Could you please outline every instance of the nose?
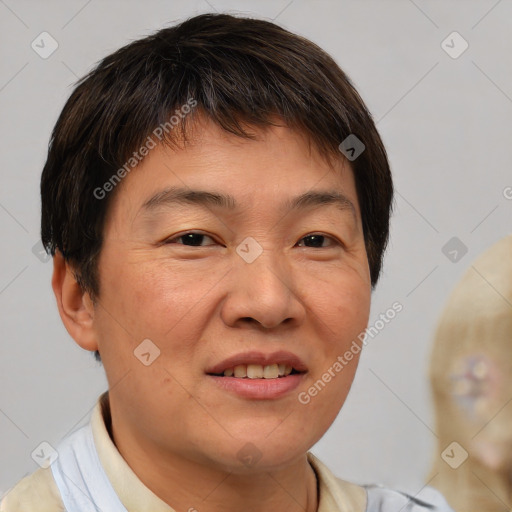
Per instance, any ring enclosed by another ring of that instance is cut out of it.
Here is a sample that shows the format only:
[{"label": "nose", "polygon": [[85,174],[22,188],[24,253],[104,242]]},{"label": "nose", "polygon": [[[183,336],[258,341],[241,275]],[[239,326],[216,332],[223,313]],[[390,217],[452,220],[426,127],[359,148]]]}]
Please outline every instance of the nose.
[{"label": "nose", "polygon": [[273,329],[285,324],[289,327],[300,325],[304,320],[306,311],[297,288],[297,279],[294,275],[293,270],[283,255],[268,250],[264,250],[260,256],[251,263],[247,263],[237,255],[234,256],[234,268],[229,274],[229,286],[227,295],[221,309],[221,317],[225,324],[231,327],[241,327],[250,324],[267,329]]}]

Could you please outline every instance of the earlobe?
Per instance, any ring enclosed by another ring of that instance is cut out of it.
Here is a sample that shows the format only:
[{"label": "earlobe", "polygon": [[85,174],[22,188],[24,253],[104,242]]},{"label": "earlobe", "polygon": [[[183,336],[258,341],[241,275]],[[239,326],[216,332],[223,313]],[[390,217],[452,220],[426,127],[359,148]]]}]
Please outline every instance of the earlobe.
[{"label": "earlobe", "polygon": [[56,251],[53,260],[53,268],[52,287],[57,300],[57,304],[62,321],[68,332],[78,345],[86,350],[93,351],[98,350],[97,340],[94,325],[94,307],[89,294],[82,289],[75,277],[72,266],[66,261],[60,251]]}]

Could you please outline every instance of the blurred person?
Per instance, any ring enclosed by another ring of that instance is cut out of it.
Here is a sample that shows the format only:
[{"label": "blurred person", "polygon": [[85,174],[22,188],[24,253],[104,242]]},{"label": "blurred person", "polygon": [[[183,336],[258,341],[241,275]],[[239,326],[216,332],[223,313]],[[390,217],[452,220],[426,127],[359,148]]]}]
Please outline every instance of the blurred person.
[{"label": "blurred person", "polygon": [[436,454],[429,481],[443,493],[452,507],[458,512],[509,512],[512,507],[512,236],[507,236],[482,254],[470,267],[452,292],[442,313],[436,333],[430,368],[430,374],[436,413],[438,441]]}]

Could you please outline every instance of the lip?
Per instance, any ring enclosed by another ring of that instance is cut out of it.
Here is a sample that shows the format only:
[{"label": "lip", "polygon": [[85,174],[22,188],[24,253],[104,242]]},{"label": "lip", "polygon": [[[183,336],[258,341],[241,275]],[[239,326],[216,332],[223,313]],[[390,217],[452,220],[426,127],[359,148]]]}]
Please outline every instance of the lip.
[{"label": "lip", "polygon": [[225,377],[211,375],[207,376],[212,379],[215,384],[225,391],[233,393],[240,397],[255,400],[268,400],[277,399],[286,395],[298,387],[301,382],[305,377],[305,373],[299,373],[272,379],[253,379],[247,378]]},{"label": "lip", "polygon": [[[207,369],[206,373],[211,375],[214,374],[220,375],[227,369],[232,368],[238,365],[242,365],[255,364],[264,366],[272,364],[282,364],[291,366],[295,370],[302,373],[307,372],[308,368],[305,364],[299,357],[292,353],[287,351],[278,351],[266,354],[262,352],[254,351],[248,351],[250,352],[238,353],[222,361]],[[218,378],[230,379],[230,377],[220,377]],[[275,379],[276,380],[283,380],[284,378]],[[270,381],[274,379],[266,379]]]}]

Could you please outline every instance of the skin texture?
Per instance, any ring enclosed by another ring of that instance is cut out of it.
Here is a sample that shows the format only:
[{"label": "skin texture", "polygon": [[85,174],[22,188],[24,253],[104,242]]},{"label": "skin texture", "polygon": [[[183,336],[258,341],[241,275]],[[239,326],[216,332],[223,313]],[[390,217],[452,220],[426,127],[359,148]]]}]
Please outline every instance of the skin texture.
[{"label": "skin texture", "polygon": [[[53,285],[63,322],[74,340],[87,351],[99,349],[108,379],[114,442],[124,458],[147,487],[178,511],[195,507],[203,512],[233,510],[258,511],[268,510],[313,511],[318,507],[315,475],[306,458],[306,452],[327,431],[347,397],[358,363],[359,353],[306,405],[299,403],[298,394],[313,385],[350,346],[367,325],[371,293],[370,276],[353,173],[347,161],[342,158],[331,168],[302,135],[284,126],[254,131],[258,139],[249,141],[229,134],[205,119],[196,119],[185,148],[157,147],[117,186],[105,225],[104,242],[99,262],[100,294],[95,304],[80,288],[60,254],[55,255]],[[308,368],[298,388],[275,400],[256,400],[241,397],[218,387],[206,373],[206,369],[237,353],[251,350],[268,353],[283,349],[299,356]],[[179,205],[146,210],[141,206],[156,193],[173,186],[230,194],[237,200],[238,208],[230,211],[217,206]],[[353,210],[329,204],[287,212],[282,206],[285,201],[313,189],[340,192],[353,203]],[[160,355],[149,367],[142,364],[133,352],[144,339],[149,339],[160,349]],[[235,250],[246,237],[253,237],[264,250],[250,265]],[[262,458],[249,468],[236,455],[249,442],[256,446]],[[187,246],[179,236],[191,230],[207,235],[200,246]],[[319,248],[314,246],[307,234],[325,234]]]}]

